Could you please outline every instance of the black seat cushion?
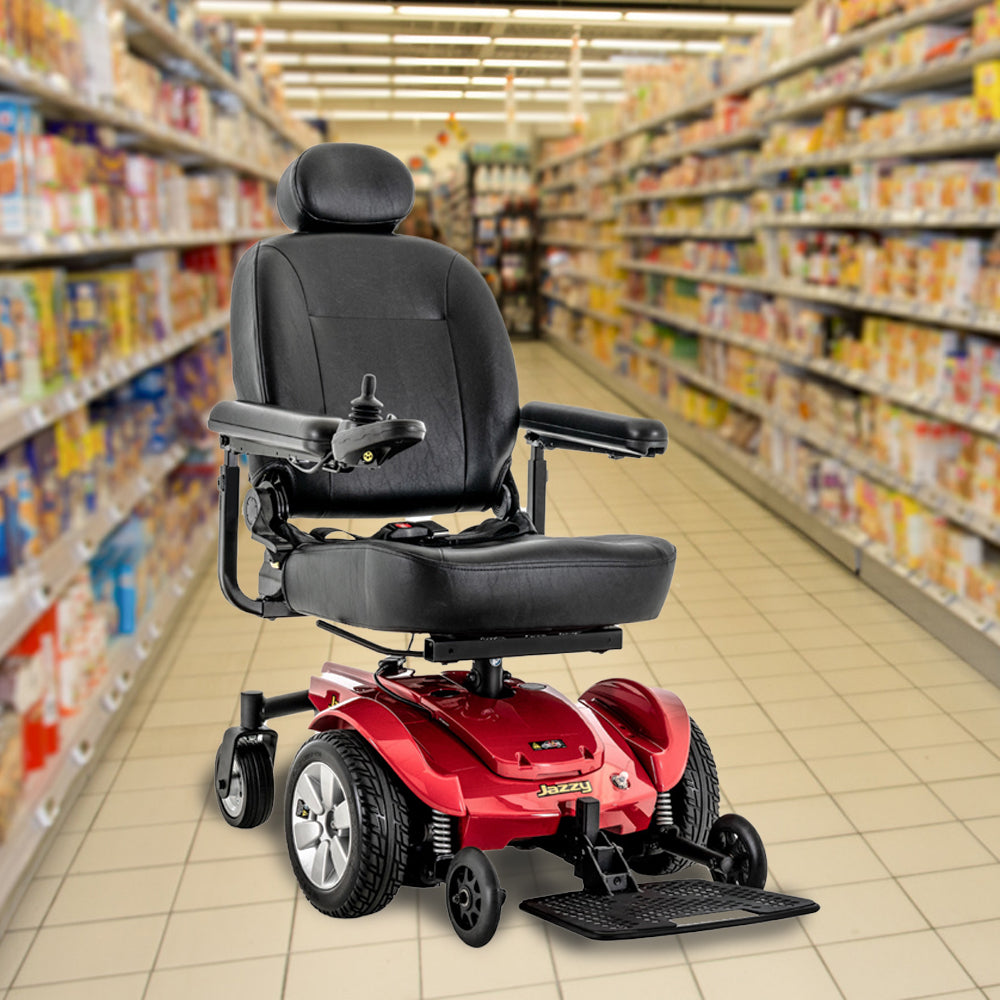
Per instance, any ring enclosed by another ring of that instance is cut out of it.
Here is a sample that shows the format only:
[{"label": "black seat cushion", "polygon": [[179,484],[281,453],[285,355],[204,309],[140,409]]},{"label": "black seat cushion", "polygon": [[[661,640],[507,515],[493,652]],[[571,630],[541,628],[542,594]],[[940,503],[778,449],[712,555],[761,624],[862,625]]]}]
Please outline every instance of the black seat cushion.
[{"label": "black seat cushion", "polygon": [[460,634],[512,633],[593,627],[653,619],[659,613],[670,585],[676,554],[674,545],[657,537],[622,535],[570,538],[527,535],[511,540],[456,547],[427,547],[385,540],[336,541],[303,547],[288,556],[283,575],[285,594],[293,610],[356,626],[381,630]]}]

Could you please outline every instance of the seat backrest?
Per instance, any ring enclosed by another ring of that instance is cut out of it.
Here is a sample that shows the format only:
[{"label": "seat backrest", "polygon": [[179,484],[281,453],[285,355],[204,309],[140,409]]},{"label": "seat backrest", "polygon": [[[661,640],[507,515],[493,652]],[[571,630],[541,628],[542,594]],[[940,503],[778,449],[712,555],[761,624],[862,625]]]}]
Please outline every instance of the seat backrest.
[{"label": "seat backrest", "polygon": [[426,440],[374,470],[359,469],[347,474],[303,473],[288,466],[290,514],[308,516],[401,516],[487,508],[497,502],[515,440],[519,413],[516,375],[509,337],[492,292],[476,268],[457,252],[435,242],[393,233],[412,207],[415,191],[409,170],[393,155],[372,146],[327,142],[304,151],[286,170],[278,183],[277,209],[293,233],[261,241],[243,256],[235,271],[231,315],[234,378],[238,399],[329,416],[346,416],[366,371],[377,375],[377,395],[390,413],[426,423]]}]

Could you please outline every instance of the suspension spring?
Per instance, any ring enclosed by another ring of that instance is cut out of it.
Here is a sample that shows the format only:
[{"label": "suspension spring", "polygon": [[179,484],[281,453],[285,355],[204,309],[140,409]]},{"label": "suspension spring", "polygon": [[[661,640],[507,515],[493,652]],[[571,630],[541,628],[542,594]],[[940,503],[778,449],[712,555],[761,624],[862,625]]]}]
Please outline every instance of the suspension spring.
[{"label": "suspension spring", "polygon": [[454,854],[454,823],[452,817],[437,810],[431,810],[431,821],[430,825],[431,837],[434,853],[438,856]]},{"label": "suspension spring", "polygon": [[660,827],[668,827],[674,824],[671,798],[669,792],[658,792],[654,815],[654,824]]}]

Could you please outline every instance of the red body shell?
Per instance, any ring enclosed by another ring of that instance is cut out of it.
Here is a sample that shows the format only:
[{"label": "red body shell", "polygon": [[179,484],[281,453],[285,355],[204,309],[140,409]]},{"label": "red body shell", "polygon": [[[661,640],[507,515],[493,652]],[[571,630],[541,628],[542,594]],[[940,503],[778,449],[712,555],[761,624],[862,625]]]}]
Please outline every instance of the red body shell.
[{"label": "red body shell", "polygon": [[[512,697],[493,700],[473,695],[460,684],[465,671],[380,680],[399,696],[394,697],[377,688],[372,673],[327,662],[321,675],[312,679],[309,695],[317,711],[309,727],[318,730],[354,728],[376,749],[399,779],[427,806],[458,818],[462,845],[496,850],[518,840],[555,835],[562,816],[572,814],[580,795],[592,795],[601,802],[601,829],[624,834],[647,828],[653,814],[657,792],[669,790],[680,780],[687,762],[690,734],[689,716],[676,695],[627,680],[606,680],[594,685],[574,703],[548,686],[511,680]],[[411,708],[399,698],[415,702]]]}]

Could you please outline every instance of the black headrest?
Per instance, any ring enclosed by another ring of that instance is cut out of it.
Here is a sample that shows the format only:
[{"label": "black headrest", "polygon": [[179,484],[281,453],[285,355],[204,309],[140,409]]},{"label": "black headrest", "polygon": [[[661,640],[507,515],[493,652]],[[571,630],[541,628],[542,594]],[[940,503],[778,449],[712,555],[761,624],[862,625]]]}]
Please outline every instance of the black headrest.
[{"label": "black headrest", "polygon": [[321,143],[306,149],[286,169],[278,182],[276,202],[280,217],[289,228],[302,232],[361,231],[390,233],[412,208],[414,200],[414,186],[411,172],[397,157],[377,147],[350,143]]}]

